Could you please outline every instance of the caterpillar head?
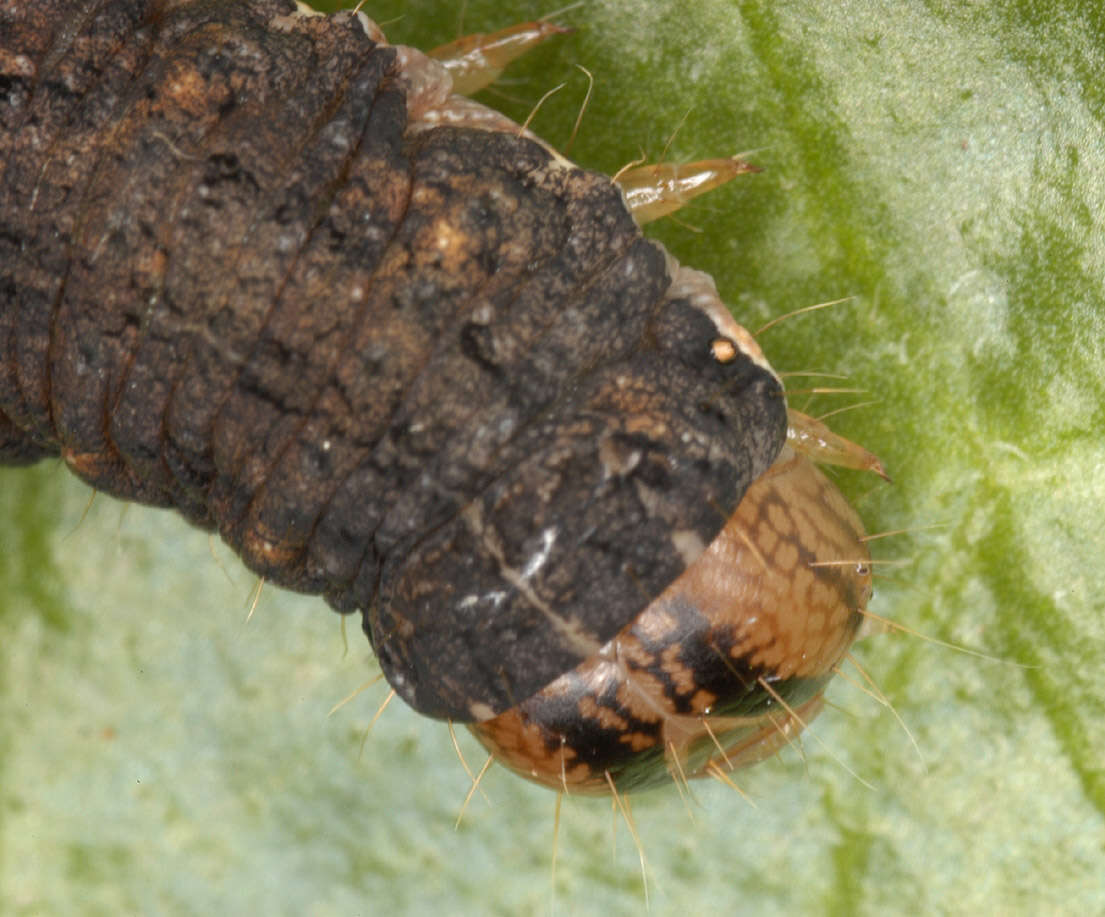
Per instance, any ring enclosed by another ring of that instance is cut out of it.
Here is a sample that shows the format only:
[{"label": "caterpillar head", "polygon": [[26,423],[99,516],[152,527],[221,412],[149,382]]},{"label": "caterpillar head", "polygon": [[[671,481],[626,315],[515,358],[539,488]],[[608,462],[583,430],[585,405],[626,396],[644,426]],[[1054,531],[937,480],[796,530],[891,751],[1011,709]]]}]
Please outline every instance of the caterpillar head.
[{"label": "caterpillar head", "polygon": [[820,709],[822,691],[859,630],[872,586],[861,522],[837,489],[808,459],[786,448],[770,469],[751,486],[720,535],[694,564],[599,652],[511,710],[471,728],[496,759],[522,775],[552,787],[584,793],[637,789],[757,762],[788,742]]}]

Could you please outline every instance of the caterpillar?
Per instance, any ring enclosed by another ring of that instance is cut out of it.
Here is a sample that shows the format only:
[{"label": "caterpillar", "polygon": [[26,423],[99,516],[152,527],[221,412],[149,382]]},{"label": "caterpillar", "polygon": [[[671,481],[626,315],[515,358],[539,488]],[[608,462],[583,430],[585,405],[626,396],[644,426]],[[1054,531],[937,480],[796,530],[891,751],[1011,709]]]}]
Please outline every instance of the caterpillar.
[{"label": "caterpillar", "polygon": [[357,12],[320,16],[289,0],[9,0],[0,15],[0,462],[23,465],[55,456],[100,492],[167,509],[218,535],[265,581],[323,597],[338,613],[357,613],[389,683],[419,713],[466,723],[505,765],[539,782],[586,792],[631,789],[757,760],[784,743],[818,711],[822,689],[859,629],[871,586],[861,522],[805,454],[856,453],[813,423],[789,414],[781,382],[753,338],[730,317],[712,282],[642,236],[622,183],[583,169],[501,115],[454,93],[450,69],[414,50],[389,44],[378,26]]}]

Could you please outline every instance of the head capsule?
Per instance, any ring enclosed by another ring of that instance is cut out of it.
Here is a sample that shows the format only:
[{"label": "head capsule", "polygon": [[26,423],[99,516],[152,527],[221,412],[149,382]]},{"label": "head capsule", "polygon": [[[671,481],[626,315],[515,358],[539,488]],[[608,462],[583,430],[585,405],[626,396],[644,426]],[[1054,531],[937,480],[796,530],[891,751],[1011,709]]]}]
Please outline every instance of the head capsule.
[{"label": "head capsule", "polygon": [[871,591],[871,576],[862,523],[842,495],[810,460],[785,447],[776,462],[751,486],[719,536],[692,566],[599,652],[506,713],[469,727],[499,762],[533,781],[578,794],[634,790],[706,774],[713,767],[733,768],[756,763],[789,742],[820,709],[823,690],[859,630]]}]

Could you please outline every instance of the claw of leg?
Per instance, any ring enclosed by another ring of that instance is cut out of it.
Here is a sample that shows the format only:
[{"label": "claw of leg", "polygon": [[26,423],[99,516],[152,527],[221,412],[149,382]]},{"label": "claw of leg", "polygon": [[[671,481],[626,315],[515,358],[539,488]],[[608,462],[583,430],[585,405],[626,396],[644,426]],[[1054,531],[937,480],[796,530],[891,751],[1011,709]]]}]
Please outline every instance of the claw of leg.
[{"label": "claw of leg", "polygon": [[535,46],[556,35],[567,34],[575,30],[547,21],[541,20],[519,24],[492,33],[468,35],[431,50],[427,55],[442,63],[452,76],[454,92],[470,95],[494,82],[508,64]]},{"label": "claw of leg", "polygon": [[616,179],[637,222],[643,224],[669,214],[679,209],[695,197],[719,186],[742,174],[758,172],[759,168],[737,157],[715,158],[684,164],[664,163],[633,168],[620,172]]}]

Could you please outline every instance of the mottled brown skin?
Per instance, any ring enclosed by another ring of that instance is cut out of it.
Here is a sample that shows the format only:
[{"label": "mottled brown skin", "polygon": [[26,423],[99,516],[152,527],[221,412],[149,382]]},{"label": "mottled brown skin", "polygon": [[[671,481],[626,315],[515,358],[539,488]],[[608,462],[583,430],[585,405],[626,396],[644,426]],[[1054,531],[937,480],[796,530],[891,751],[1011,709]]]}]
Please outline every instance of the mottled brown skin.
[{"label": "mottled brown skin", "polygon": [[508,712],[470,728],[499,761],[529,779],[572,793],[607,793],[611,782],[622,792],[703,775],[711,764],[727,768],[754,764],[791,740],[820,709],[822,692],[858,632],[872,587],[862,523],[837,489],[808,459],[789,450],[752,486],[710,549],[600,653]]},{"label": "mottled brown skin", "polygon": [[540,143],[505,131],[408,124],[406,88],[395,48],[373,44],[354,16],[300,17],[289,0],[4,0],[0,5],[0,460],[15,464],[58,455],[85,481],[116,496],[176,509],[198,526],[218,531],[251,569],[282,586],[322,594],[338,611],[360,611],[383,668],[400,694],[421,712],[465,721],[502,712],[576,666],[626,626],[712,539],[749,484],[771,464],[785,436],[784,402],[776,378],[744,354],[716,360],[717,326],[697,307],[673,294],[664,250],[642,237],[610,179],[566,165]]}]

